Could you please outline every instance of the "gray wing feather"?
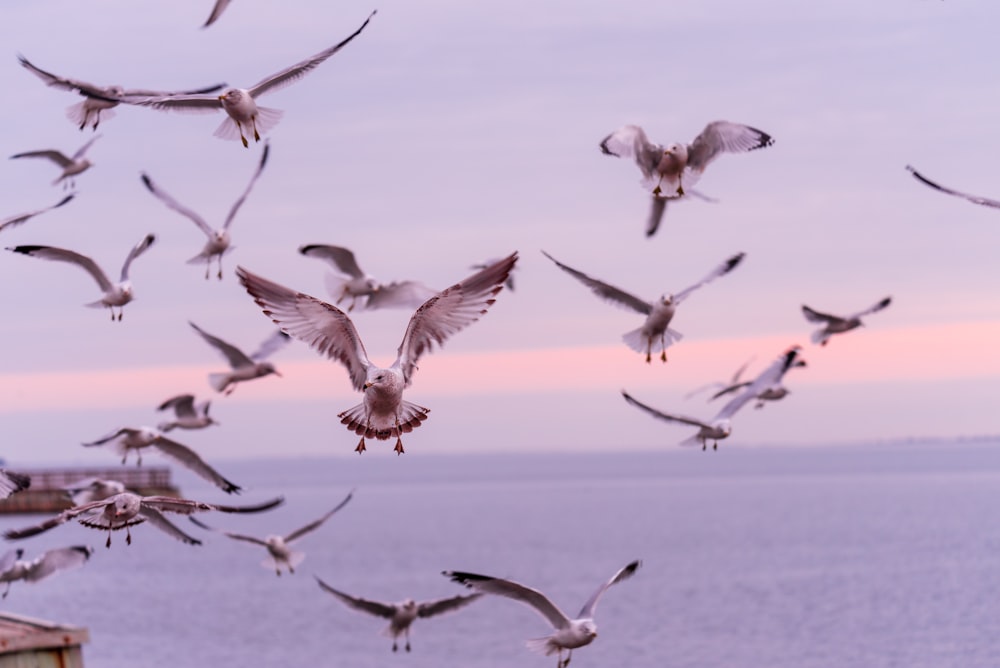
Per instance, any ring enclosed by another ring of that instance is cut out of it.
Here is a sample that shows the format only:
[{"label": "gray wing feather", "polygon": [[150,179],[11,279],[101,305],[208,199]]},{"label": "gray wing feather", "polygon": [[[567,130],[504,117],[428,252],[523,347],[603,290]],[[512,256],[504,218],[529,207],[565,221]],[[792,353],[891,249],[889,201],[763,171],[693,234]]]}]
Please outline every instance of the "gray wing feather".
[{"label": "gray wing feather", "polygon": [[454,581],[481,592],[498,595],[520,601],[530,606],[546,619],[556,630],[569,627],[570,619],[546,597],[538,591],[512,581],[493,577],[464,572],[444,571],[443,574]]},{"label": "gray wing feather", "polygon": [[354,254],[351,250],[339,246],[319,244],[311,244],[300,246],[299,252],[306,256],[324,260],[330,263],[341,272],[355,278],[365,278],[364,274],[357,262]]},{"label": "gray wing feather", "polygon": [[318,519],[288,534],[284,539],[286,543],[290,543],[304,535],[316,529],[329,519],[333,515],[346,505],[353,498],[353,489],[336,507],[326,513]]},{"label": "gray wing feather", "polygon": [[674,303],[678,304],[688,297],[693,291],[728,273],[737,267],[745,257],[745,253],[741,252],[729,258],[724,262],[709,273],[698,282],[691,286],[674,295]]},{"label": "gray wing feather", "polygon": [[582,608],[579,615],[580,618],[593,618],[600,598],[608,588],[631,577],[641,565],[641,561],[637,560],[630,563],[621,569],[609,580],[601,585],[592,595]]},{"label": "gray wing feather", "polygon": [[698,427],[710,428],[711,426],[700,420],[680,415],[670,414],[660,411],[640,402],[632,397],[627,392],[622,391],[623,396],[627,402],[645,411],[655,417],[669,422],[685,424]]},{"label": "gray wing feather", "polygon": [[37,582],[63,571],[80,567],[88,560],[93,550],[87,546],[70,546],[46,551],[28,565],[24,580],[31,582]]},{"label": "gray wing feather", "polygon": [[930,187],[947,194],[963,198],[973,203],[994,208],[1000,208],[1000,201],[979,196],[969,194],[943,186],[925,177],[909,164],[905,168],[919,181]]},{"label": "gray wing feather", "polygon": [[314,576],[321,588],[331,594],[350,607],[377,616],[391,619],[395,614],[397,610],[396,606],[392,604],[384,603],[351,596],[336,589],[327,584],[319,578]]},{"label": "gray wing feather", "polygon": [[64,262],[78,265],[90,274],[98,284],[102,290],[107,291],[112,288],[112,284],[103,271],[91,258],[69,250],[47,246],[30,246],[24,245],[7,249],[15,252],[52,261]]},{"label": "gray wing feather", "polygon": [[251,178],[245,190],[232,206],[228,215],[223,224],[223,229],[228,230],[236,214],[246,199],[263,170],[269,155],[269,142],[265,141],[265,143],[258,166]]},{"label": "gray wing feather", "polygon": [[542,253],[560,268],[587,286],[597,296],[619,306],[623,306],[645,315],[649,315],[653,309],[652,304],[644,301],[625,291],[599,280],[595,279],[556,260],[543,250]]},{"label": "gray wing feather", "polygon": [[192,328],[201,335],[204,340],[223,354],[232,368],[236,368],[253,365],[253,361],[240,350],[234,346],[204,331],[192,322],[188,321]]},{"label": "gray wing feather", "polygon": [[8,218],[0,222],[0,231],[8,227],[16,226],[25,222],[31,218],[51,210],[62,206],[70,201],[75,197],[75,193],[71,193],[65,197],[56,204],[31,212],[19,214]]},{"label": "gray wing feather", "polygon": [[146,173],[141,173],[141,178],[144,184],[150,192],[168,207],[193,221],[207,236],[213,235],[213,230],[205,220],[197,213],[181,204],[175,199],[167,193],[158,187]]},{"label": "gray wing feather", "polygon": [[155,235],[151,234],[147,234],[136,246],[131,249],[124,262],[121,270],[120,279],[122,281],[128,280],[129,274],[128,274],[131,263],[148,249],[155,242]]},{"label": "gray wing feather", "polygon": [[745,152],[773,145],[773,138],[765,132],[749,126],[725,121],[717,121],[708,124],[692,143],[689,149],[688,168],[697,171],[701,171],[722,152],[738,153]]},{"label": "gray wing feather", "polygon": [[484,593],[477,593],[469,595],[462,595],[418,603],[417,613],[418,617],[425,618],[434,616],[459,609],[482,597]]},{"label": "gray wing feather", "polygon": [[184,466],[203,479],[215,485],[227,493],[238,493],[241,488],[225,478],[209,465],[195,452],[186,446],[160,435],[151,445],[163,454]]}]

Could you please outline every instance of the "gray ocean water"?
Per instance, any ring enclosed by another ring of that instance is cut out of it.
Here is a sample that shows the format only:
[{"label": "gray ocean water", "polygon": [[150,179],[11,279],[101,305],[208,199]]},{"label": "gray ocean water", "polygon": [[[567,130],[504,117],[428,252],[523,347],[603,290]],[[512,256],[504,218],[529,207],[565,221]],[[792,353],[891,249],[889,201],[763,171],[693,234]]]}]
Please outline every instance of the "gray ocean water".
[{"label": "gray ocean water", "polygon": [[[981,442],[797,448],[724,448],[717,452],[679,450],[662,453],[428,456],[413,452],[398,458],[377,450],[352,458],[217,462],[222,473],[247,488],[238,503],[284,494],[285,506],[257,516],[205,514],[202,519],[221,528],[252,534],[286,533],[318,517],[355,488],[354,501],[298,545],[308,556],[294,575],[279,577],[260,566],[264,550],[178,521],[205,544],[189,547],[146,525],[135,528],[131,547],[117,531],[108,550],[104,534],[73,524],[18,543],[30,557],[50,547],[87,542],[98,550],[84,568],[35,585],[16,583],[2,606],[6,611],[89,628],[91,639],[83,651],[87,668],[130,666],[373,666],[555,667],[555,658],[530,653],[523,641],[549,633],[544,619],[516,601],[488,597],[450,615],[415,622],[412,652],[392,654],[383,621],[348,609],[317,586],[313,574],[342,590],[374,600],[433,599],[465,591],[439,574],[445,568],[508,577],[542,590],[572,616],[600,583],[634,558],[644,562],[635,577],[608,590],[597,611],[599,638],[573,654],[573,667],[698,667],[795,668],[861,666],[1000,667],[1000,442]],[[178,470],[174,475],[186,497],[230,503],[233,499]],[[36,516],[0,517],[0,528],[30,524]]]}]

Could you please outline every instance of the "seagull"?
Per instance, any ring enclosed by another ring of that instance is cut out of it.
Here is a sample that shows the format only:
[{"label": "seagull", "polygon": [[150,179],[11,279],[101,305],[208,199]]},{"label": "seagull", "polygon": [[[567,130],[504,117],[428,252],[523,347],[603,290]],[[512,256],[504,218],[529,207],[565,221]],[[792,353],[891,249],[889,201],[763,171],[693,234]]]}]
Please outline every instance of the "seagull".
[{"label": "seagull", "polygon": [[622,394],[627,402],[662,420],[694,426],[699,428],[698,433],[680,443],[680,445],[695,445],[701,442],[702,450],[707,450],[707,441],[713,440],[713,450],[717,450],[718,441],[727,437],[732,433],[731,419],[735,413],[754,397],[749,391],[745,391],[730,401],[708,422],[695,418],[663,412],[640,402],[629,395],[626,391],[622,389]]},{"label": "seagull", "polygon": [[801,306],[803,313],[808,321],[816,323],[823,323],[824,327],[816,331],[811,336],[811,340],[815,343],[825,346],[832,335],[849,331],[862,326],[861,317],[878,312],[890,305],[892,297],[887,297],[868,308],[851,315],[842,317],[816,311],[805,305]]},{"label": "seagull", "polygon": [[645,189],[649,189],[653,198],[651,211],[647,221],[646,236],[651,237],[655,234],[669,200],[682,198],[689,195],[712,201],[691,189],[711,161],[724,152],[741,153],[773,145],[772,136],[753,127],[726,121],[715,121],[707,125],[691,144],[675,143],[666,147],[650,142],[642,128],[635,125],[625,125],[607,136],[599,144],[604,155],[634,159],[643,175],[641,183]]},{"label": "seagull", "polygon": [[[280,578],[282,565],[288,569],[289,574],[294,574],[294,569],[305,559],[305,553],[290,550],[290,544],[305,535],[315,530],[350,501],[353,495],[353,491],[335,507],[319,518],[285,536],[275,535],[270,535],[262,539],[257,537],[225,531],[219,531],[224,535],[235,540],[247,542],[265,547],[269,556],[261,563],[263,567],[274,570]],[[200,521],[194,517],[189,520],[205,530],[218,531]]]},{"label": "seagull", "polygon": [[352,251],[344,247],[320,244],[308,244],[300,247],[299,251],[302,255],[326,261],[350,278],[328,275],[327,288],[336,299],[335,304],[339,306],[348,297],[351,301],[346,311],[351,312],[360,300],[362,308],[370,309],[383,308],[416,308],[439,292],[416,281],[393,282],[386,284],[381,283],[361,269]]},{"label": "seagull", "polygon": [[0,467],[0,499],[5,499],[16,493],[29,488],[31,483],[31,479],[29,475],[18,473]]},{"label": "seagull", "polygon": [[370,362],[359,335],[348,315],[336,307],[308,295],[291,290],[238,267],[236,275],[263,312],[287,332],[347,367],[353,388],[364,393],[364,402],[338,414],[342,424],[362,437],[355,450],[360,453],[366,450],[365,437],[386,440],[396,436],[395,453],[404,453],[401,435],[419,427],[428,416],[429,409],[402,399],[403,390],[410,385],[420,357],[478,319],[494,302],[518,257],[515,253],[435,295],[418,308],[410,320],[393,364],[388,368],[381,368]]},{"label": "seagull", "polygon": [[157,411],[172,409],[176,415],[174,420],[161,423],[157,426],[158,430],[165,433],[175,428],[190,429],[201,429],[218,423],[208,415],[210,405],[210,401],[203,401],[196,404],[194,394],[180,394],[168,399],[158,406]]},{"label": "seagull", "polygon": [[124,483],[116,480],[110,480],[94,477],[90,477],[70,483],[62,488],[69,497],[73,506],[77,506],[105,499],[111,496],[127,491]]},{"label": "seagull", "polygon": [[[597,637],[596,625],[593,618],[600,598],[608,588],[631,577],[641,565],[641,561],[636,560],[623,567],[609,580],[601,585],[591,596],[575,619],[571,619],[540,592],[510,580],[464,572],[445,571],[441,573],[454,581],[481,592],[499,595],[520,601],[532,607],[553,626],[556,632],[549,636],[527,641],[529,649],[548,655],[558,653],[557,668],[564,668],[569,664],[573,649],[590,644]],[[562,654],[564,650],[568,653],[564,661]]]},{"label": "seagull", "polygon": [[221,90],[225,83],[194,90],[179,92],[171,92],[137,89],[126,89],[120,86],[99,86],[79,80],[59,76],[36,67],[20,54],[18,58],[21,65],[37,76],[48,86],[77,93],[84,97],[83,101],[68,108],[66,115],[82,132],[89,123],[95,132],[102,119],[107,120],[114,116],[112,109],[118,105],[123,98],[134,97],[168,97],[176,95],[206,94]]},{"label": "seagull", "polygon": [[623,306],[646,316],[646,320],[641,327],[626,333],[622,338],[628,346],[638,352],[646,352],[646,362],[650,364],[653,347],[658,345],[661,351],[660,358],[664,364],[667,360],[666,348],[682,338],[681,332],[668,328],[677,306],[687,298],[693,291],[726,274],[738,266],[745,256],[742,252],[731,257],[717,267],[695,284],[675,294],[665,294],[657,301],[650,303],[605,282],[598,280],[559,262],[543,250],[542,253],[562,269],[588,287],[597,296],[616,305]]},{"label": "seagull", "polygon": [[122,267],[119,282],[113,284],[105,273],[91,258],[69,250],[49,246],[31,245],[23,245],[7,248],[7,250],[46,260],[65,262],[78,265],[92,276],[104,292],[104,296],[99,300],[85,305],[91,307],[105,307],[110,309],[112,322],[116,319],[114,307],[118,307],[117,321],[122,319],[123,306],[133,300],[133,289],[129,277],[129,268],[132,262],[150,247],[155,240],[154,234],[147,234],[128,254]]},{"label": "seagull", "polygon": [[166,496],[143,496],[128,492],[125,492],[71,508],[38,524],[19,529],[11,529],[4,532],[3,536],[9,540],[23,539],[42,533],[77,518],[81,525],[91,528],[108,531],[106,547],[111,547],[111,531],[126,529],[126,543],[131,544],[130,527],[147,520],[154,526],[189,545],[200,545],[201,541],[187,535],[165,518],[162,513],[169,512],[190,515],[197,512],[216,511],[231,513],[249,513],[265,511],[280,505],[285,501],[280,496],[260,504],[248,506],[228,506]]},{"label": "seagull", "polygon": [[995,208],[1000,208],[1000,201],[983,197],[972,195],[951,189],[943,186],[926,178],[910,165],[905,167],[916,179],[930,187],[942,192],[965,199],[972,203]]},{"label": "seagull", "polygon": [[236,347],[204,331],[192,322],[188,323],[201,335],[203,339],[220,352],[227,360],[232,368],[229,372],[209,373],[209,383],[215,390],[229,395],[234,391],[237,383],[273,374],[282,377],[272,363],[263,360],[288,343],[290,339],[289,335],[279,330],[266,339],[257,351],[248,356]]},{"label": "seagull", "polygon": [[115,448],[122,456],[122,464],[125,465],[129,451],[135,451],[137,456],[137,465],[141,465],[141,448],[152,447],[164,455],[187,468],[203,479],[217,486],[227,493],[237,493],[242,489],[222,476],[205,462],[200,456],[188,447],[166,437],[159,431],[150,427],[133,428],[129,427],[122,427],[92,442],[82,443],[86,448],[107,445]]},{"label": "seagull", "polygon": [[188,264],[204,263],[206,267],[205,279],[209,279],[212,259],[216,257],[218,264],[218,279],[222,280],[222,256],[227,252],[232,249],[229,228],[237,212],[247,197],[264,168],[269,152],[269,145],[265,143],[260,162],[244,192],[233,205],[221,228],[214,231],[203,218],[193,211],[180,204],[168,194],[156,186],[147,174],[141,173],[142,181],[150,192],[170,208],[193,221],[206,235],[207,241],[200,253],[188,260]]},{"label": "seagull", "polygon": [[730,388],[740,383],[741,378],[754,358],[752,357],[740,367],[736,371],[728,381],[717,381],[699,387],[686,394],[683,398],[689,399],[702,392],[713,388],[717,393],[708,399],[710,401],[728,391],[732,391]]},{"label": "seagull", "polygon": [[36,216],[64,205],[70,201],[75,197],[75,193],[68,194],[56,204],[34,211],[15,215],[0,221],[0,232],[8,227],[12,227],[19,225]]},{"label": "seagull", "polygon": [[60,176],[51,185],[56,185],[65,180],[64,189],[68,187],[75,187],[75,176],[89,169],[93,164],[85,156],[88,149],[102,135],[97,135],[93,137],[74,153],[72,157],[68,157],[61,152],[53,149],[24,152],[12,155],[10,159],[15,159],[28,157],[45,158],[54,162],[63,170]]},{"label": "seagull", "polygon": [[[231,0],[216,0],[210,15],[202,28],[206,28],[213,24],[221,15],[231,2]],[[210,92],[209,90],[204,92]]]},{"label": "seagull", "polygon": [[14,581],[21,580],[28,582],[37,582],[58,574],[63,571],[77,568],[83,565],[87,561],[94,550],[88,546],[77,545],[69,547],[48,550],[31,561],[22,561],[23,549],[12,550],[0,557],[0,581],[7,585],[2,595],[3,600],[8,596],[11,585]]},{"label": "seagull", "polygon": [[[754,397],[757,401],[755,408],[759,409],[764,407],[766,401],[777,401],[787,396],[790,392],[782,383],[783,377],[790,369],[807,366],[806,360],[796,358],[802,349],[796,345],[788,349],[773,363],[764,370],[752,381],[738,381],[739,373],[734,377],[734,381],[718,391],[710,397],[709,401],[749,388],[753,388]],[[746,369],[746,364],[740,371]]]},{"label": "seagull", "polygon": [[348,595],[333,588],[318,577],[314,576],[321,588],[337,598],[349,607],[372,615],[389,619],[390,623],[383,633],[393,639],[392,651],[396,652],[398,648],[397,638],[401,635],[405,635],[405,650],[410,653],[410,627],[416,618],[427,618],[459,609],[483,596],[482,593],[456,596],[418,603],[409,598],[397,603],[378,602]]},{"label": "seagull", "polygon": [[345,39],[337,44],[260,81],[250,88],[228,88],[220,95],[182,95],[163,97],[131,98],[128,102],[158,109],[197,112],[213,112],[220,109],[224,110],[228,116],[216,131],[215,136],[224,139],[240,139],[245,147],[250,146],[244,131],[252,131],[255,141],[260,141],[260,134],[268,131],[279,122],[282,112],[273,108],[257,107],[256,98],[289,85],[317,67],[356,37],[367,25],[376,12],[374,10],[360,27]]}]

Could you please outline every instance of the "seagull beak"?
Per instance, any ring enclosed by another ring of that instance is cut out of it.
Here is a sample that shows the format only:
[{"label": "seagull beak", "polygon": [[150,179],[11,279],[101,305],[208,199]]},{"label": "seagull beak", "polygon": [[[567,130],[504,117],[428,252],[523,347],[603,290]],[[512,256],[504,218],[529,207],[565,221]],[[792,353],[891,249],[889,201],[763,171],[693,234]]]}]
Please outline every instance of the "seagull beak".
[{"label": "seagull beak", "polygon": [[373,384],[370,382],[365,382],[363,386],[363,389],[366,390],[370,388]]},{"label": "seagull beak", "polygon": [[225,95],[219,95],[217,99],[221,100],[220,101],[225,99]]}]

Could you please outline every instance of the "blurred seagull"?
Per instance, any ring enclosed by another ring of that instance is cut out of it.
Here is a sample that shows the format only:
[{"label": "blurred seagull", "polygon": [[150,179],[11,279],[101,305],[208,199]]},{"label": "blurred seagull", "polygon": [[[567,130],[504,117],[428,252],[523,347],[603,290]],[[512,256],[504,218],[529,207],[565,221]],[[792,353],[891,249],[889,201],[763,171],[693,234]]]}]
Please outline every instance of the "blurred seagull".
[{"label": "blurred seagull", "polygon": [[707,450],[707,440],[713,440],[713,450],[717,449],[718,441],[728,437],[732,431],[731,419],[735,413],[754,397],[748,392],[742,393],[726,404],[709,422],[681,415],[663,412],[640,402],[629,395],[626,391],[622,390],[622,394],[627,402],[645,411],[651,415],[667,422],[685,424],[699,428],[697,434],[681,442],[680,445],[695,445],[701,442],[702,450]]},{"label": "blurred seagull", "polygon": [[347,277],[328,275],[326,283],[331,295],[335,297],[338,306],[349,297],[351,301],[346,311],[351,312],[360,300],[362,307],[367,309],[386,308],[416,308],[439,292],[416,281],[393,282],[386,284],[380,283],[373,277],[361,270],[352,251],[344,247],[320,244],[310,244],[299,247],[299,251],[302,255],[326,261]]},{"label": "blurred seagull", "polygon": [[117,321],[122,319],[123,306],[133,300],[133,289],[129,277],[129,268],[132,262],[150,247],[155,240],[154,234],[147,234],[128,254],[122,267],[119,282],[113,284],[105,273],[91,258],[69,250],[47,246],[25,245],[7,248],[7,250],[46,260],[65,262],[78,265],[93,277],[104,292],[104,296],[100,300],[87,304],[88,307],[105,307],[110,309],[112,322],[116,319],[114,307],[118,307]]},{"label": "blurred seagull", "polygon": [[333,515],[347,504],[353,496],[353,491],[334,508],[326,513],[318,519],[290,533],[286,536],[270,535],[263,539],[243,534],[218,530],[205,524],[194,517],[189,518],[191,522],[206,530],[217,531],[232,539],[251,543],[265,547],[269,556],[260,564],[265,568],[274,569],[277,575],[281,577],[281,566],[287,568],[290,574],[294,574],[294,569],[305,559],[305,554],[291,549],[290,544],[305,535],[317,529]]},{"label": "blurred seagull", "polygon": [[61,152],[53,149],[24,152],[12,155],[10,159],[15,159],[28,157],[45,158],[54,162],[63,170],[60,176],[51,185],[56,185],[65,180],[64,189],[68,187],[75,187],[75,176],[89,169],[93,164],[85,155],[90,146],[102,136],[98,135],[93,137],[75,152],[71,158],[66,156]]},{"label": "blurred seagull", "polygon": [[[510,580],[464,572],[446,571],[441,573],[454,581],[481,592],[498,595],[520,601],[532,607],[553,626],[556,632],[549,636],[530,640],[526,643],[530,650],[548,655],[558,653],[557,668],[564,668],[569,664],[573,649],[590,644],[597,637],[596,625],[593,618],[600,598],[608,588],[631,577],[641,565],[641,561],[635,560],[619,570],[611,579],[604,583],[592,594],[575,619],[571,619],[540,592]],[[564,661],[562,654],[564,650],[568,652]]]},{"label": "blurred seagull", "polygon": [[216,391],[223,392],[227,395],[232,394],[237,383],[273,374],[282,377],[272,363],[263,360],[291,341],[289,335],[279,330],[268,337],[254,353],[249,356],[231,344],[202,330],[192,322],[188,323],[202,338],[222,354],[230,364],[231,371],[209,374],[209,383]]},{"label": "blurred seagull", "polygon": [[157,411],[173,410],[175,414],[175,419],[158,424],[158,429],[165,433],[175,428],[190,429],[201,429],[218,423],[208,415],[210,405],[210,401],[203,401],[196,404],[194,394],[181,394],[168,399],[158,406]]},{"label": "blurred seagull", "polygon": [[122,455],[122,464],[126,463],[128,453],[133,450],[137,456],[137,465],[141,465],[141,452],[143,448],[151,447],[188,469],[203,479],[217,486],[227,493],[238,493],[241,488],[222,476],[205,462],[200,456],[188,447],[165,437],[162,433],[150,427],[133,428],[129,427],[122,427],[92,442],[82,443],[86,447],[109,445]]},{"label": "blurred seagull", "polygon": [[808,321],[816,323],[823,323],[824,327],[814,332],[811,336],[812,342],[825,346],[828,342],[829,338],[835,334],[847,332],[863,325],[860,319],[863,316],[879,312],[891,304],[891,297],[887,297],[868,308],[851,315],[842,317],[816,311],[805,305],[801,306],[803,313]]},{"label": "blurred seagull", "polygon": [[57,203],[48,207],[31,212],[19,214],[0,221],[0,232],[8,227],[12,227],[21,224],[34,217],[41,214],[64,205],[70,201],[75,197],[75,193],[67,195]]},{"label": "blurred seagull", "polygon": [[392,638],[392,651],[396,652],[398,648],[397,638],[401,635],[405,635],[405,650],[410,653],[410,627],[416,618],[427,618],[459,609],[483,596],[482,593],[463,595],[418,603],[411,598],[395,603],[373,601],[348,595],[333,588],[318,577],[314,576],[321,588],[337,598],[349,607],[372,615],[389,619],[390,623],[382,634]]},{"label": "blurred seagull", "polygon": [[11,550],[0,558],[0,581],[7,585],[2,595],[4,599],[8,596],[12,582],[20,580],[35,583],[68,570],[78,568],[86,562],[94,551],[92,547],[79,545],[48,550],[31,561],[22,561],[23,549]]},{"label": "blurred seagull", "polygon": [[766,368],[752,381],[735,382],[715,393],[710,399],[711,400],[743,390],[752,394],[752,398],[758,400],[754,407],[758,409],[763,407],[766,401],[777,401],[788,395],[790,391],[783,385],[783,377],[791,368],[807,367],[806,361],[798,357],[802,349],[800,345],[791,347],[784,352],[770,365]]},{"label": "blurred seagull", "polygon": [[968,194],[948,188],[926,178],[910,165],[905,167],[916,179],[930,187],[942,192],[965,199],[973,203],[994,208],[1000,208],[1000,201],[983,197]]},{"label": "blurred seagull", "polygon": [[69,497],[74,507],[95,501],[102,500],[114,495],[127,491],[125,486],[121,481],[102,479],[95,476],[75,481],[62,488]]},{"label": "blurred seagull", "polygon": [[370,362],[359,335],[348,315],[336,307],[308,295],[291,290],[238,267],[237,276],[263,312],[291,335],[309,344],[322,354],[342,363],[347,368],[353,388],[364,393],[364,402],[340,413],[341,423],[362,437],[355,450],[360,453],[366,449],[365,438],[384,440],[396,437],[395,453],[404,453],[401,435],[418,427],[428,416],[429,409],[406,401],[402,397],[404,389],[409,387],[421,356],[478,319],[494,302],[518,257],[517,252],[435,295],[418,308],[410,320],[393,364],[388,368],[381,368]]},{"label": "blurred seagull", "polygon": [[650,237],[656,232],[666,207],[667,200],[692,195],[709,200],[691,189],[709,164],[722,152],[741,153],[769,146],[774,143],[771,136],[753,127],[725,121],[715,121],[707,125],[691,144],[675,143],[666,147],[650,142],[642,128],[635,125],[625,125],[601,140],[600,147],[605,155],[634,159],[643,175],[642,184],[653,196],[652,208],[646,225],[646,236]]},{"label": "blurred seagull", "polygon": [[686,394],[683,398],[689,399],[700,393],[710,389],[717,390],[715,394],[707,400],[710,401],[725,393],[729,392],[732,387],[740,383],[740,379],[747,369],[749,364],[756,358],[752,357],[740,367],[736,371],[729,380],[724,382],[718,381],[701,386]]},{"label": "blurred seagull", "polygon": [[628,346],[638,352],[645,352],[647,363],[651,362],[652,349],[658,345],[661,352],[660,358],[663,362],[667,361],[666,348],[682,338],[681,332],[668,328],[678,305],[686,299],[692,292],[717,278],[726,274],[738,266],[745,256],[742,252],[731,257],[717,267],[695,284],[675,294],[665,294],[657,301],[650,303],[607,283],[602,282],[559,262],[543,250],[545,256],[551,260],[560,268],[581,282],[599,297],[616,305],[623,306],[646,316],[646,320],[641,327],[626,333],[622,338]]},{"label": "blurred seagull", "polygon": [[[221,15],[231,2],[231,0],[216,0],[213,6],[211,13],[206,22],[201,28],[206,28],[213,24]],[[212,91],[203,91],[207,93]]]},{"label": "blurred seagull", "polygon": [[127,491],[107,498],[71,508],[38,524],[19,529],[9,529],[2,534],[9,540],[17,540],[37,535],[74,519],[84,526],[108,532],[106,547],[111,547],[111,531],[126,529],[126,544],[131,544],[130,527],[148,520],[151,525],[188,544],[201,545],[200,541],[186,534],[166,519],[162,513],[169,512],[190,515],[197,512],[216,511],[231,513],[249,513],[265,511],[282,504],[284,500],[282,496],[259,504],[247,506],[227,506],[165,496],[141,496]]},{"label": "blurred seagull", "polygon": [[78,126],[82,132],[89,123],[95,132],[102,118],[106,121],[115,115],[112,108],[117,106],[123,98],[134,97],[167,97],[177,95],[205,94],[220,90],[226,84],[220,84],[195,90],[179,92],[172,92],[137,89],[126,89],[120,86],[99,86],[79,80],[59,76],[36,67],[23,56],[18,55],[20,64],[41,79],[47,86],[78,93],[84,97],[84,101],[69,107],[65,115]]},{"label": "blurred seagull", "polygon": [[180,204],[163,190],[159,189],[145,173],[141,174],[142,181],[152,194],[162,201],[168,207],[193,221],[206,235],[207,241],[200,253],[187,261],[190,264],[206,263],[205,279],[209,278],[212,259],[216,257],[218,264],[218,279],[222,280],[222,256],[227,252],[232,249],[229,228],[237,212],[250,192],[265,166],[269,151],[269,145],[265,143],[260,162],[245,190],[239,198],[233,205],[221,228],[215,230],[198,214]]},{"label": "blurred seagull", "polygon": [[255,141],[260,141],[260,133],[265,133],[278,123],[283,113],[279,110],[257,106],[256,98],[289,85],[317,67],[356,37],[367,25],[376,12],[373,11],[361,26],[343,41],[305,60],[264,79],[248,89],[238,88],[228,88],[220,95],[181,95],[166,97],[130,98],[127,102],[153,107],[157,109],[197,112],[212,112],[222,109],[229,115],[214,135],[223,139],[241,139],[244,146],[248,148],[248,141],[243,130],[252,131]]},{"label": "blurred seagull", "polygon": [[0,499],[4,499],[9,497],[13,494],[29,488],[31,483],[31,479],[29,475],[14,472],[6,469],[0,468]]}]

